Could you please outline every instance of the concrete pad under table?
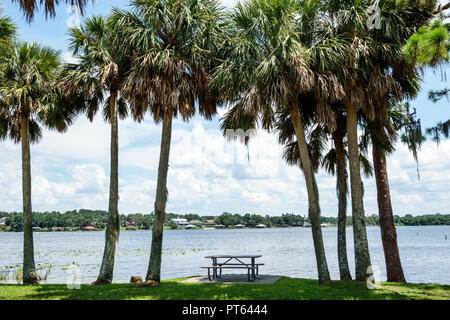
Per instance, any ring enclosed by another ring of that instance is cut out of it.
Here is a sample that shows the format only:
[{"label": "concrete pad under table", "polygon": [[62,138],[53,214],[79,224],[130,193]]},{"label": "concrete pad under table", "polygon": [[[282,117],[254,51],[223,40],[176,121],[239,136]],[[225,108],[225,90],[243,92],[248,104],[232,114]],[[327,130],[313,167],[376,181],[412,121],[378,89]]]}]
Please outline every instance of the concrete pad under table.
[{"label": "concrete pad under table", "polygon": [[231,284],[270,284],[274,283],[284,276],[272,275],[260,275],[253,281],[248,281],[247,275],[241,274],[228,274],[223,276],[220,278],[216,278],[210,281],[207,276],[195,276],[181,282],[182,283],[210,283]]}]

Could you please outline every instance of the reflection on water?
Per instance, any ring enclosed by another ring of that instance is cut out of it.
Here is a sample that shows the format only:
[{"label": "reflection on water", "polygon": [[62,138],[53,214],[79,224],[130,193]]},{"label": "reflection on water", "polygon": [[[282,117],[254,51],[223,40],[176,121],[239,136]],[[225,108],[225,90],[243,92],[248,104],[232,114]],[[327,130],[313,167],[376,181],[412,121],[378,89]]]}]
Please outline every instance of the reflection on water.
[{"label": "reflection on water", "polygon": [[[262,273],[305,278],[316,278],[316,265],[310,228],[287,228],[285,229],[245,229],[223,230],[172,230],[164,231],[164,247],[162,269],[162,278],[166,279],[204,274],[200,266],[211,262],[203,257],[214,254],[262,254],[261,262],[265,263],[261,270]],[[47,283],[65,283],[67,278],[67,267],[74,264],[80,267],[83,284],[95,281],[99,270],[104,244],[104,232],[59,232],[45,233],[34,233],[36,263],[44,269],[53,264]],[[397,227],[399,245],[402,263],[407,281],[415,283],[426,282],[450,284],[449,268],[450,264],[450,240],[445,240],[445,235],[450,236],[450,226],[428,226],[426,227]],[[114,279],[115,282],[128,282],[132,275],[145,275],[148,265],[151,231],[125,231],[121,233],[118,245]],[[22,259],[23,233],[0,233],[0,270],[5,270],[6,266],[21,265]],[[382,282],[386,280],[383,251],[381,242],[380,229],[376,227],[367,227],[372,264],[380,270]],[[337,228],[322,228],[330,272],[333,279],[339,279],[336,244]],[[352,229],[348,227],[348,254],[351,271],[354,275],[353,241]]]}]

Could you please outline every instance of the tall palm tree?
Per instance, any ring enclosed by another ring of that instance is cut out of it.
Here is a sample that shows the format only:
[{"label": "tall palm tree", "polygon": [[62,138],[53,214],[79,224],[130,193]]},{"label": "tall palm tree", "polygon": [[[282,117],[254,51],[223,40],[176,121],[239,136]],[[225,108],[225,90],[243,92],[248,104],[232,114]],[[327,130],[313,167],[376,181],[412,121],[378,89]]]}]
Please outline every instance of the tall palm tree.
[{"label": "tall palm tree", "polygon": [[377,191],[377,200],[379,211],[379,220],[386,265],[387,277],[387,282],[406,282],[401,262],[399,250],[397,242],[397,235],[394,220],[388,176],[386,154],[394,152],[393,144],[397,135],[395,130],[390,122],[382,122],[380,119],[370,122],[369,126],[371,133],[370,135],[372,143],[372,154],[375,171],[375,176]]},{"label": "tall palm tree", "polygon": [[[373,1],[364,2],[336,1],[336,13],[340,16],[337,31],[348,34],[352,47],[353,54],[349,65],[353,67],[350,79],[346,81],[347,96],[345,100],[347,112],[347,131],[349,147],[350,171],[352,186],[353,222],[355,245],[356,277],[359,281],[366,279],[370,272],[370,257],[366,235],[362,187],[358,165],[358,138],[357,134],[358,118],[358,109],[367,118],[371,120],[378,119],[382,122],[386,120],[390,102],[401,100],[405,93],[401,88],[413,85],[406,76],[414,73],[404,60],[401,49],[413,30],[426,21],[430,13],[426,4],[424,8],[419,4],[412,4],[406,7],[387,1],[380,1],[379,6],[381,17],[380,28],[369,28],[367,23],[368,15],[368,7]],[[386,266],[395,266],[389,274],[397,276],[387,278],[404,282],[398,251],[393,220],[383,204],[380,208],[380,219],[387,223],[381,223],[382,236],[385,244],[390,243],[389,247],[385,247],[385,258],[390,261]],[[385,187],[378,189],[382,200],[390,201],[385,194],[388,186],[387,179],[382,179]],[[380,173],[380,161],[374,161],[376,173]]]},{"label": "tall palm tree", "polygon": [[[308,144],[315,172],[317,172],[322,166],[328,172],[337,176],[336,190],[338,201],[338,223],[337,242],[338,262],[340,274],[340,280],[346,281],[352,279],[348,263],[346,244],[346,237],[347,217],[346,219],[347,207],[348,183],[346,152],[344,144],[345,130],[345,119],[337,118],[336,129],[331,135],[334,145],[326,153],[326,143],[328,140],[329,132],[325,126],[317,124],[315,129],[310,129]],[[285,117],[278,118],[277,127],[280,133],[279,137],[280,143],[285,144],[285,147],[283,156],[288,164],[302,167],[301,160],[299,156],[298,144],[295,140],[293,129],[289,124],[290,119]]]},{"label": "tall palm tree", "polygon": [[[418,125],[414,122],[407,103],[406,110],[392,108],[398,104],[400,98],[413,98],[420,89],[419,83],[420,79],[417,69],[412,65],[408,64],[402,51],[403,43],[397,39],[390,38],[383,34],[384,48],[391,48],[383,52],[379,51],[376,59],[382,68],[380,68],[390,83],[390,88],[400,93],[386,92],[375,100],[375,107],[383,110],[375,113],[375,116],[366,118],[372,146],[372,154],[375,171],[375,177],[377,189],[377,199],[379,211],[381,233],[385,259],[388,282],[406,282],[402,267],[398,245],[389,185],[386,155],[395,151],[394,143],[397,139],[397,132],[404,127],[406,134],[402,136],[403,142],[407,144],[417,163],[418,161],[418,148],[424,139],[421,133],[420,124]],[[390,22],[386,18],[385,23]],[[383,57],[391,57],[384,60]],[[404,41],[408,38],[404,37]]]},{"label": "tall palm tree", "polygon": [[24,240],[23,265],[23,282],[27,284],[38,283],[35,266],[32,225],[31,180],[30,143],[38,141],[42,136],[41,125],[64,131],[70,123],[72,114],[60,109],[61,97],[56,85],[60,70],[60,52],[47,47],[43,47],[37,44],[17,43],[0,55],[0,118],[7,135],[16,143],[22,142],[22,176]]},{"label": "tall palm tree", "polygon": [[384,121],[380,119],[370,120],[365,119],[365,131],[372,144],[372,154],[375,172],[375,177],[377,189],[377,201],[379,209],[380,225],[381,233],[386,265],[387,277],[387,282],[406,282],[401,263],[394,220],[389,184],[387,165],[387,156],[395,151],[395,142],[397,141],[398,133],[403,128],[405,131],[401,138],[403,143],[407,144],[418,164],[418,150],[425,139],[422,135],[420,124],[420,120],[416,121],[413,114],[409,113],[409,104],[398,104],[394,101],[388,111],[388,119]]},{"label": "tall palm tree", "polygon": [[210,91],[210,73],[217,62],[218,44],[222,34],[223,12],[216,0],[190,0],[186,1],[174,0],[165,1],[159,0],[136,0],[132,2],[133,11],[114,10],[112,17],[114,28],[120,31],[116,39],[117,43],[126,38],[121,48],[128,54],[132,54],[133,66],[124,88],[124,94],[130,102],[131,112],[136,119],[140,121],[148,110],[156,122],[162,122],[162,133],[156,195],[154,210],[155,216],[149,265],[146,277],[148,285],[159,284],[161,276],[161,261],[164,219],[168,194],[167,183],[172,125],[172,119],[179,115],[186,121],[195,115],[197,102],[199,113],[209,120],[216,112],[216,102]]},{"label": "tall palm tree", "polygon": [[338,200],[338,236],[337,243],[338,259],[340,275],[340,280],[351,280],[351,275],[348,264],[346,236],[347,218],[348,177],[346,153],[344,139],[346,134],[345,119],[340,112],[337,119],[337,129],[332,133],[332,137],[334,144],[334,157],[331,149],[327,157],[328,161],[324,163],[326,165],[327,171],[332,173],[335,172],[337,178],[336,185],[336,189]]},{"label": "tall palm tree", "polygon": [[118,207],[119,194],[118,151],[118,118],[124,118],[127,114],[127,107],[125,101],[120,96],[120,90],[123,85],[126,73],[130,67],[129,60],[123,59],[111,41],[114,31],[108,27],[106,19],[100,15],[84,20],[82,26],[69,29],[71,50],[80,63],[67,65],[64,76],[61,82],[65,95],[69,98],[82,100],[80,111],[85,111],[91,122],[100,108],[103,108],[104,119],[109,122],[111,126],[110,159],[110,182],[108,220],[105,236],[105,247],[99,275],[93,285],[111,284],[113,276],[115,252],[120,230],[120,225]]},{"label": "tall palm tree", "polygon": [[[338,199],[338,229],[337,242],[338,260],[341,280],[351,280],[351,275],[349,270],[346,245],[347,207],[348,185],[347,160],[348,156],[345,139],[346,133],[346,126],[345,115],[342,107],[338,104],[334,104],[334,108],[336,116],[336,128],[331,134],[326,125],[315,124],[315,120],[307,126],[314,128],[309,129],[308,140],[308,144],[312,161],[316,172],[321,166],[329,173],[337,176],[336,190]],[[283,156],[288,164],[294,165],[302,167],[301,161],[299,157],[298,146],[297,141],[295,141],[294,132],[287,114],[277,118],[277,129],[279,132],[279,140],[285,147]],[[362,143],[360,147],[361,152],[360,157],[362,172],[366,177],[373,176],[373,169],[371,163],[366,157],[367,148]],[[333,145],[328,149],[326,143],[330,135]]]},{"label": "tall palm tree", "polygon": [[[395,6],[391,3],[383,3],[382,18],[382,30],[371,30],[370,36],[377,44],[372,53],[370,58],[374,66],[366,69],[372,82],[379,84],[370,86],[374,89],[369,93],[369,100],[372,104],[368,109],[375,109],[372,115],[368,114],[369,122],[372,128],[372,150],[377,188],[377,198],[379,210],[381,232],[387,272],[387,282],[406,282],[401,264],[390,194],[386,158],[386,154],[392,150],[392,144],[389,140],[396,137],[396,129],[391,123],[389,115],[392,103],[396,103],[405,98],[409,99],[415,96],[420,89],[419,83],[420,79],[416,66],[408,62],[402,49],[408,40],[418,27],[429,20],[432,16],[433,7],[428,4],[403,7],[399,5]],[[377,89],[380,83],[384,83],[383,89]],[[394,31],[394,25],[398,30]]]},{"label": "tall palm tree", "polygon": [[[342,89],[328,69],[339,64],[339,60],[345,51],[338,38],[308,38],[318,31],[311,27],[315,25],[304,22],[309,19],[313,20],[318,17],[317,12],[318,2],[287,0],[252,0],[237,5],[231,16],[232,32],[229,59],[218,68],[213,81],[213,86],[221,95],[222,101],[234,104],[223,120],[221,129],[247,129],[260,126],[264,129],[270,130],[274,128],[277,113],[285,112],[289,114],[295,134],[306,183],[309,206],[309,216],[311,221],[318,273],[319,284],[328,284],[330,279],[325,253],[320,222],[320,210],[318,193],[312,160],[309,153],[305,132],[305,113],[311,106],[310,100],[316,101],[321,98],[318,108],[329,110],[327,102],[341,98],[343,94]],[[310,27],[312,31],[305,33],[303,27]]]},{"label": "tall palm tree", "polygon": [[352,211],[352,218],[355,258],[355,278],[360,281],[363,281],[369,277],[371,263],[366,230],[365,225],[365,218],[363,198],[363,187],[361,177],[358,141],[358,113],[365,96],[364,84],[360,81],[363,76],[362,67],[362,62],[366,62],[364,54],[369,50],[368,43],[364,43],[364,38],[367,27],[366,23],[368,19],[367,11],[370,1],[352,1],[354,0],[340,1],[335,1],[330,1],[328,8],[329,13],[335,23],[335,33],[344,35],[348,39],[350,48],[347,61],[345,65],[346,72],[341,79],[344,84],[346,95],[343,101],[345,107],[346,117],[346,127],[348,147]]},{"label": "tall palm tree", "polygon": [[[18,2],[21,10],[24,12],[26,18],[29,22],[33,20],[36,11],[38,11],[38,7],[44,5],[44,8],[46,16],[54,17],[56,14],[56,6],[59,4],[60,0],[12,0],[12,2]],[[82,14],[84,13],[84,9],[88,1],[89,0],[65,0],[64,2],[68,4],[75,5],[77,6]]]},{"label": "tall palm tree", "polygon": [[[332,140],[334,147],[330,149],[328,153],[324,156],[321,164],[328,172],[336,176],[336,189],[338,200],[338,226],[337,246],[340,277],[341,280],[351,280],[351,276],[348,265],[346,237],[347,215],[348,180],[348,175],[347,166],[348,162],[347,141],[345,140],[346,134],[346,118],[341,105],[336,109],[336,130],[331,133]],[[367,150],[361,142],[359,147],[360,153],[360,162],[361,174],[368,177],[373,175],[373,169],[372,165],[366,156]]]}]

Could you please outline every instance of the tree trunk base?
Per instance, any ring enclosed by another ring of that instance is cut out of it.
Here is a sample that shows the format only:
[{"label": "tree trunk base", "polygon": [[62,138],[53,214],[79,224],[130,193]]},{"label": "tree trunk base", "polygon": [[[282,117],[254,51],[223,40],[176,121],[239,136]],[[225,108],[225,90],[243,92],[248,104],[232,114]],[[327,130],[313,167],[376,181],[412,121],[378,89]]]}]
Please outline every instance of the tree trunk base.
[{"label": "tree trunk base", "polygon": [[28,279],[24,279],[23,282],[23,284],[30,285],[39,285],[39,281],[37,277],[35,277],[37,276],[33,274],[31,275],[30,275]]},{"label": "tree trunk base", "polygon": [[406,279],[403,277],[396,279],[387,279],[386,283],[387,282],[394,283],[407,283]]},{"label": "tree trunk base", "polygon": [[139,287],[143,287],[141,288],[148,287],[155,287],[160,286],[160,282],[159,281],[151,280],[146,280],[146,281],[142,283]]},{"label": "tree trunk base", "polygon": [[91,286],[98,286],[109,285],[113,282],[109,281],[111,280],[97,279],[95,282],[91,283]]}]

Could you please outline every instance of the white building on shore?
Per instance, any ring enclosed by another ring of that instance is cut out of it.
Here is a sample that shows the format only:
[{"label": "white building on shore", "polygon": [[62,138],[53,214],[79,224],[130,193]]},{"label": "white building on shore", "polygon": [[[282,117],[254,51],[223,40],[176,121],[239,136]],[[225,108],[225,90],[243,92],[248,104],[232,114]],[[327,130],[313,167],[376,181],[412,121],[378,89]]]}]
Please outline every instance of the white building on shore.
[{"label": "white building on shore", "polygon": [[188,221],[186,220],[188,219],[180,218],[173,218],[175,219],[171,219],[171,222],[175,224],[178,227],[185,227],[189,225]]}]

